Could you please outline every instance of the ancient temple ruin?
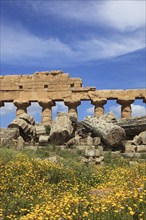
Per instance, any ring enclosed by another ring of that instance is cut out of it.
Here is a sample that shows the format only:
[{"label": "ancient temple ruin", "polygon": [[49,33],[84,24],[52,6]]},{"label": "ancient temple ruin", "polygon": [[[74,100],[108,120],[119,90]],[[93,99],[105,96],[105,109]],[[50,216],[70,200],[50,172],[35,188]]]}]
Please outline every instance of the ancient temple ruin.
[{"label": "ancient temple ruin", "polygon": [[142,99],[145,104],[146,102],[146,91],[143,89],[116,90],[98,90],[94,87],[83,87],[81,78],[70,78],[68,74],[61,71],[51,71],[49,72],[37,72],[32,75],[10,75],[0,76],[0,107],[4,105],[5,102],[13,102],[17,108],[16,115],[19,115],[27,112],[27,107],[31,105],[31,102],[38,102],[42,109],[42,124],[51,124],[52,120],[52,108],[55,104],[56,101],[63,101],[68,108],[68,112],[73,114],[77,116],[77,108],[83,100],[90,100],[94,107],[94,113],[96,117],[98,117],[104,114],[104,106],[108,100],[116,100],[121,106],[121,118],[131,118],[131,104],[134,103],[135,99]]}]

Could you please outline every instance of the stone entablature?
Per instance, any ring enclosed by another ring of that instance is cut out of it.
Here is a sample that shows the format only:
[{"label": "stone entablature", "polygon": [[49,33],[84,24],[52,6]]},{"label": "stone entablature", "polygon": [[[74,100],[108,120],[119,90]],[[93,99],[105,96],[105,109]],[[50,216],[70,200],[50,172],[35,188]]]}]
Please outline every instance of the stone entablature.
[{"label": "stone entablature", "polygon": [[77,117],[77,108],[82,100],[90,100],[93,105],[95,106],[94,111],[95,116],[99,117],[104,114],[104,106],[108,100],[117,100],[117,103],[121,105],[121,117],[127,118],[131,118],[131,105],[135,99],[142,99],[145,104],[146,97],[146,93],[145,89],[114,90],[98,90],[94,87],[82,87],[82,80],[79,78],[70,78],[68,74],[63,72],[59,70],[60,71],[41,72],[37,72],[32,75],[10,75],[0,76],[0,107],[4,106],[4,102],[13,102],[17,108],[16,113],[18,115],[27,112],[27,107],[33,102],[38,102],[42,109],[42,124],[51,124],[52,118],[52,108],[55,104],[55,101],[63,101],[68,107],[69,112],[75,114]]}]

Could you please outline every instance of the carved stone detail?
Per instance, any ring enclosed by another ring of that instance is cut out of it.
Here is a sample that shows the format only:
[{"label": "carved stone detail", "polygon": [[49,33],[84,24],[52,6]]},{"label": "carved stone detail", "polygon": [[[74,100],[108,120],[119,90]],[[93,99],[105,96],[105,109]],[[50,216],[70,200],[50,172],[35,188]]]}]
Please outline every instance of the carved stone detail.
[{"label": "carved stone detail", "polygon": [[107,100],[108,99],[103,99],[99,98],[97,99],[91,100],[91,104],[95,105],[94,106],[94,115],[95,117],[99,117],[103,115],[104,113],[104,105],[106,104]]},{"label": "carved stone detail", "polygon": [[68,105],[68,113],[73,114],[76,118],[78,116],[77,107],[78,106],[79,106],[81,102],[78,100],[69,100],[71,101],[66,101],[64,102],[67,107]]},{"label": "carved stone detail", "polygon": [[27,101],[13,100],[15,101],[13,102],[16,107],[17,107],[16,112],[16,116],[18,116],[24,113],[27,113],[27,107],[30,106],[30,102],[28,101]]}]

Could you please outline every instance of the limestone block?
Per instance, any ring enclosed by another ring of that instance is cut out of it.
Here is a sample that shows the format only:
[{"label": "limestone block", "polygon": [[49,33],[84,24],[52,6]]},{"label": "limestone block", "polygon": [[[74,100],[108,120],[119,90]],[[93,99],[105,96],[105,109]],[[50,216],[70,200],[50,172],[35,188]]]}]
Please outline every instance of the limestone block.
[{"label": "limestone block", "polygon": [[36,131],[36,135],[38,136],[47,134],[46,133],[46,130],[44,126],[37,126],[35,127]]},{"label": "limestone block", "polygon": [[89,133],[87,137],[87,145],[89,146],[93,145],[93,138],[91,137],[91,133]]},{"label": "limestone block", "polygon": [[35,121],[33,117],[32,116],[25,113],[23,114],[22,114],[18,116],[19,118],[24,120],[28,123],[32,125],[36,124],[35,123]]},{"label": "limestone block", "polygon": [[99,149],[95,149],[94,157],[95,155],[95,157],[99,157],[101,154]]},{"label": "limestone block", "polygon": [[20,128],[0,128],[0,140],[2,138],[7,139],[11,139],[9,140],[13,139],[16,139],[20,136],[19,129]]},{"label": "limestone block", "polygon": [[76,145],[76,149],[79,150],[83,151],[87,149],[85,148],[88,146],[84,145]]},{"label": "limestone block", "polygon": [[101,143],[101,138],[100,137],[97,137],[93,138],[93,145],[96,146],[100,145]]},{"label": "limestone block", "polygon": [[52,125],[50,133],[50,138],[51,142],[52,142],[56,144],[61,145],[67,142],[71,137],[72,131],[73,133],[73,128],[72,123],[67,113],[59,112]]},{"label": "limestone block", "polygon": [[95,158],[95,164],[101,164],[101,163],[104,159],[104,157],[102,156]]},{"label": "limestone block", "polygon": [[48,145],[49,136],[44,135],[40,135],[39,138],[39,145],[44,146]]},{"label": "limestone block", "polygon": [[17,140],[17,149],[22,149],[24,147],[24,143],[25,143],[22,137],[20,135]]},{"label": "limestone block", "polygon": [[139,135],[136,135],[133,140],[133,143],[136,145],[142,144],[146,144],[146,131],[142,131],[144,132],[139,133]]},{"label": "limestone block", "polygon": [[139,152],[146,152],[146,145],[140,145],[136,146],[136,151]]},{"label": "limestone block", "polygon": [[125,152],[128,152],[126,153],[131,152],[135,152],[135,150],[136,146],[132,144],[132,141],[127,141],[125,144]]},{"label": "limestone block", "polygon": [[136,135],[133,140],[133,144],[137,145],[142,144],[142,137],[138,135]]},{"label": "limestone block", "polygon": [[94,157],[95,155],[95,146],[87,146],[85,152],[85,156],[88,157]]}]

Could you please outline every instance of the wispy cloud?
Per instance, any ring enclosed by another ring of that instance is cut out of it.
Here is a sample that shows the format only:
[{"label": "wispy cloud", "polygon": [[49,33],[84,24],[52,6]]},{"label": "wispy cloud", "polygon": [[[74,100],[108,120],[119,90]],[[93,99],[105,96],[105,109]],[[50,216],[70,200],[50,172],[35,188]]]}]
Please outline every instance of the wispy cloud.
[{"label": "wispy cloud", "polygon": [[107,39],[101,37],[99,38],[93,37],[87,40],[80,40],[78,39],[70,45],[66,43],[61,42],[58,38],[52,38],[48,37],[48,39],[39,37],[21,27],[13,28],[4,24],[2,27],[1,42],[1,62],[4,64],[8,63],[11,64],[17,64],[19,61],[19,65],[26,63],[33,65],[37,64],[38,62],[46,66],[46,64],[59,66],[72,64],[74,65],[80,62],[110,58],[116,57],[122,55],[144,48],[145,44],[143,35],[141,32],[127,37],[126,38],[118,35],[114,37],[110,37]]},{"label": "wispy cloud", "polygon": [[107,0],[105,1],[85,1],[81,0],[77,2],[75,1],[58,1],[44,1],[43,2],[39,0],[35,1],[28,1],[27,3],[30,9],[36,13],[47,15],[53,14],[55,16],[69,19],[91,25],[103,24],[103,25],[112,27],[118,29],[122,31],[127,30],[125,31],[130,31],[134,30],[138,28],[144,27],[145,23],[145,0],[138,1],[140,0],[130,0],[122,1],[124,0],[112,1]]}]

